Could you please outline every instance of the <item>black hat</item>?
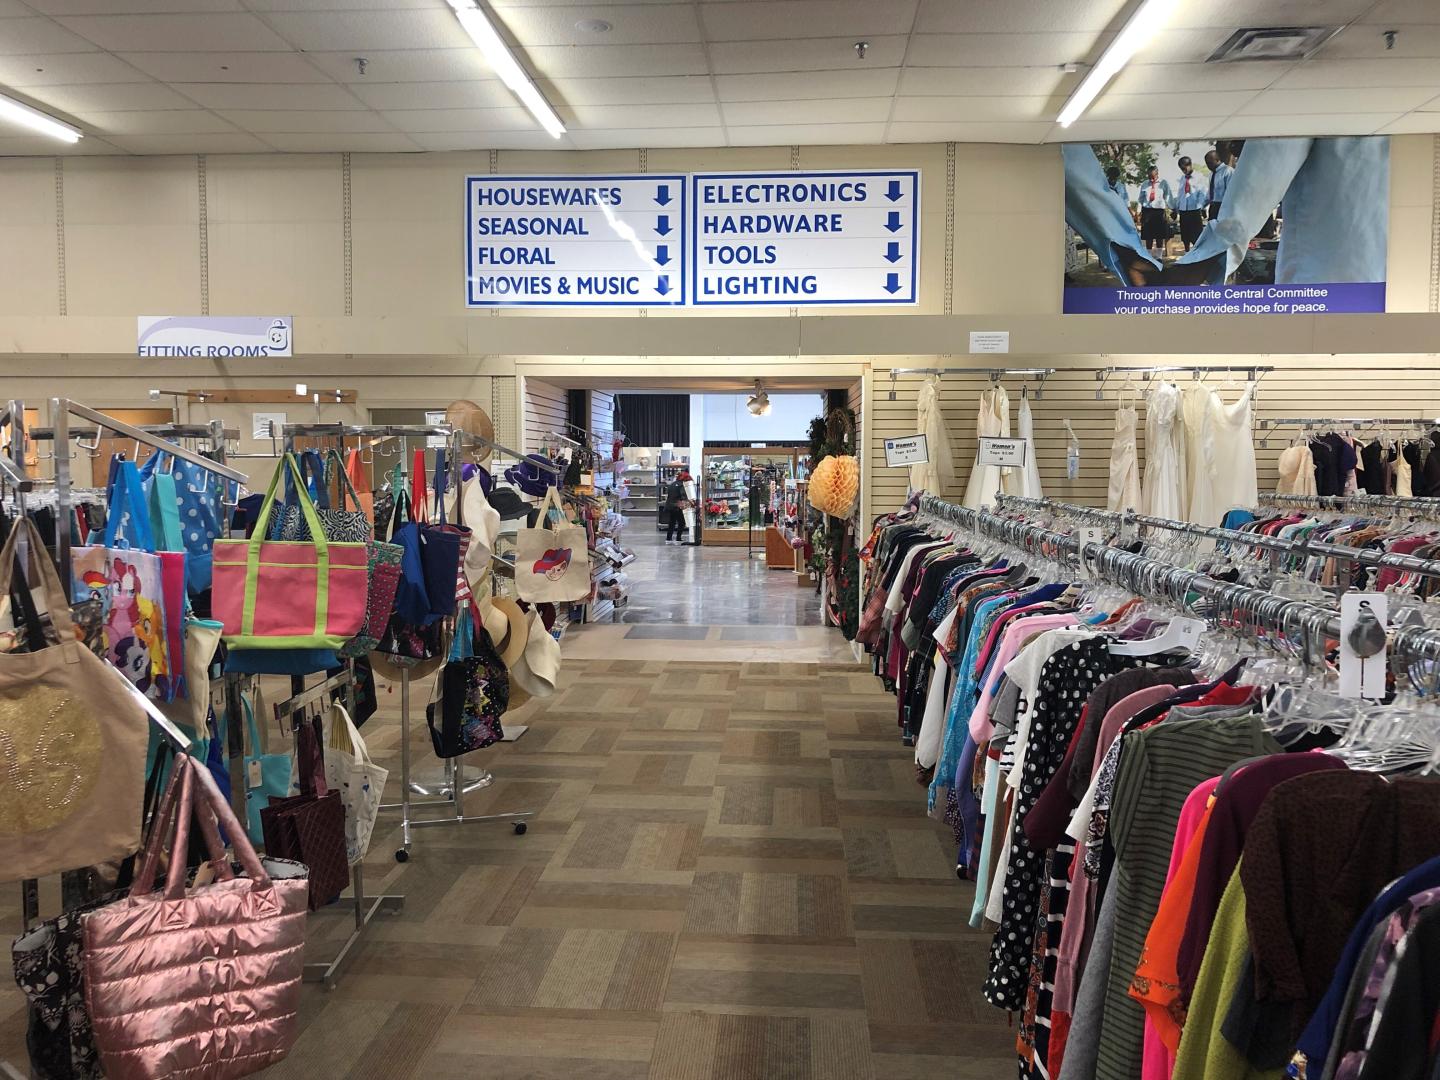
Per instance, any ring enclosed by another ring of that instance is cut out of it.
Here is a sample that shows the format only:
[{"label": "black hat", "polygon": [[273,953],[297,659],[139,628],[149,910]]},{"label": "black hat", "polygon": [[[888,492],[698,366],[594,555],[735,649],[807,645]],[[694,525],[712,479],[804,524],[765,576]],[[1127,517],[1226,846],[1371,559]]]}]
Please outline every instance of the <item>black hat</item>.
[{"label": "black hat", "polygon": [[503,520],[508,520],[527,517],[532,507],[511,487],[497,486],[488,494],[488,500],[494,509],[498,512]]}]

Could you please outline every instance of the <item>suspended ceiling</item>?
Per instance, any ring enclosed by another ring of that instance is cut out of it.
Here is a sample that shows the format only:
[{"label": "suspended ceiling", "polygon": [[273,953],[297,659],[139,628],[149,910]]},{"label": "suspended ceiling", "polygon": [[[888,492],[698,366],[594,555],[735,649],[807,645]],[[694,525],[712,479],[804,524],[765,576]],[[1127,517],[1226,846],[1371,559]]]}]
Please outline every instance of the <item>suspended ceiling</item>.
[{"label": "suspended ceiling", "polygon": [[[0,126],[0,154],[131,154],[628,148],[959,141],[1032,143],[1109,138],[1163,139],[1440,131],[1440,0],[1214,0],[1186,3],[1077,124],[1064,131],[1052,122],[1063,101],[1128,16],[1137,0],[549,0],[490,0],[507,33],[570,130],[558,143],[546,136],[491,73],[443,0],[0,0],[0,88],[78,124],[88,135],[74,148]],[[1237,27],[1291,24],[1344,26],[1308,61],[1204,65],[1204,58]],[[589,32],[576,24],[596,18],[610,24],[608,33]],[[857,40],[869,41],[866,60],[854,56]],[[1383,32],[1398,31],[1390,49]]]}]

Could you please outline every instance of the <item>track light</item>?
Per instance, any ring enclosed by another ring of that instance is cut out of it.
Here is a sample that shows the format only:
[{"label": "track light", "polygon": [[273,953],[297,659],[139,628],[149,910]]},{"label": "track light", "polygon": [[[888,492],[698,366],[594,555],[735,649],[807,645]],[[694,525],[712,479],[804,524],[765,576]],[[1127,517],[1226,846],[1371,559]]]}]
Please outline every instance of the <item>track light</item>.
[{"label": "track light", "polygon": [[1061,127],[1068,127],[1081,116],[1110,81],[1168,20],[1179,0],[1144,0],[1084,79],[1067,100],[1058,117]]},{"label": "track light", "polygon": [[76,143],[84,136],[80,130],[30,106],[0,93],[0,121],[16,124],[36,132],[72,144]]},{"label": "track light", "polygon": [[764,416],[770,414],[771,406],[769,397],[758,379],[755,385],[755,392],[747,401],[747,410],[754,416]]},{"label": "track light", "polygon": [[480,5],[480,0],[448,0],[462,26],[502,81],[521,101],[540,125],[554,138],[559,139],[567,131],[560,119],[501,36],[489,15]]}]

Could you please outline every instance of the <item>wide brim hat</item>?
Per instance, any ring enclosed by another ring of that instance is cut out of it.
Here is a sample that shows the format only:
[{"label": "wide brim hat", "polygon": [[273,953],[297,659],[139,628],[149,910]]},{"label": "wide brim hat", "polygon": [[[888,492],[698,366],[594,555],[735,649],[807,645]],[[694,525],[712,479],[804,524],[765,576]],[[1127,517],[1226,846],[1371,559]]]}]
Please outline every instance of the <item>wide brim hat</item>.
[{"label": "wide brim hat", "polygon": [[526,494],[535,497],[543,497],[549,488],[556,485],[556,475],[545,467],[553,464],[546,458],[533,454],[505,470],[505,478]]},{"label": "wide brim hat", "polygon": [[[493,422],[486,411],[475,402],[463,398],[451,403],[446,410],[446,423],[456,429],[493,443],[495,432]],[[480,463],[488,461],[492,455],[493,449],[491,445],[477,446],[473,447],[472,461]]]},{"label": "wide brim hat", "polygon": [[560,645],[550,633],[545,630],[539,613],[532,609],[527,615],[529,630],[523,657],[510,667],[512,686],[517,685],[529,695],[539,698],[550,697],[555,691],[561,660]]},{"label": "wide brim hat", "polygon": [[513,487],[495,487],[487,496],[489,503],[500,515],[502,520],[509,520],[528,517],[533,507],[522,499],[520,495]]},{"label": "wide brim hat", "polygon": [[511,671],[525,654],[529,635],[529,621],[516,602],[508,597],[493,597],[481,611],[481,621],[503,663]]}]

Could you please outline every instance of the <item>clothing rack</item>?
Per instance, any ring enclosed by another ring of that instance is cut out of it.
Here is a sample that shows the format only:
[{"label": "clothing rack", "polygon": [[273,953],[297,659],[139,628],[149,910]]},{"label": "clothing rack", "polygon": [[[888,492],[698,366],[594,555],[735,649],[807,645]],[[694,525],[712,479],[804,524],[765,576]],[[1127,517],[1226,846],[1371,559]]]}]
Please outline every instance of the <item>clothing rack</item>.
[{"label": "clothing rack", "polygon": [[[1041,548],[1082,561],[1091,578],[1117,585],[1138,596],[1183,607],[1188,594],[1215,601],[1219,609],[1245,612],[1250,624],[1299,635],[1306,645],[1306,656],[1315,654],[1310,646],[1341,635],[1340,613],[1304,600],[1290,599],[1250,586],[1227,582],[1143,555],[1057,532],[1033,523],[951,504],[931,495],[920,495],[917,506],[920,513],[943,523],[952,524],[982,536],[1038,553]],[[1387,632],[1391,653],[1407,662],[1440,660],[1440,631],[1394,625]]]},{"label": "clothing rack", "polygon": [[[353,955],[354,949],[364,936],[371,921],[381,911],[397,913],[404,909],[405,896],[396,895],[366,896],[364,884],[364,859],[351,865],[352,897],[348,900],[342,898],[339,902],[353,907],[355,925],[334,958],[327,962],[306,962],[303,969],[303,981],[324,983],[327,989],[334,989],[337,981]],[[353,699],[353,668],[348,665],[345,669],[275,705],[272,711],[277,723],[293,717],[342,686],[348,688]]]},{"label": "clothing rack", "polygon": [[1287,418],[1259,418],[1256,422],[1259,429],[1259,445],[1263,448],[1268,447],[1268,437],[1271,432],[1283,427],[1318,428],[1413,428],[1424,429],[1440,426],[1440,421],[1435,418],[1353,417],[1291,417]]},{"label": "clothing rack", "polygon": [[1001,509],[1007,506],[1057,513],[1072,517],[1101,521],[1117,526],[1135,526],[1172,532],[1195,538],[1242,545],[1272,553],[1272,574],[1279,570],[1276,560],[1282,555],[1323,557],[1376,569],[1392,569],[1400,572],[1440,578],[1440,561],[1421,559],[1411,556],[1304,539],[1274,537],[1238,530],[1207,526],[1125,511],[1109,511],[1044,499],[1036,499],[1000,494],[997,505]]},{"label": "clothing rack", "polygon": [[1190,373],[1196,381],[1200,381],[1206,374],[1223,372],[1228,374],[1245,373],[1248,381],[1259,382],[1263,376],[1276,370],[1273,365],[1189,365],[1127,366],[1109,366],[1096,369],[1095,377],[1099,385],[1096,391],[1096,400],[1103,400],[1106,383],[1114,374],[1123,373],[1127,375],[1140,374],[1148,381],[1152,375]]},{"label": "clothing rack", "polygon": [[[380,810],[400,809],[402,841],[395,853],[396,861],[403,863],[409,859],[413,830],[421,827],[478,823],[504,820],[512,823],[518,835],[527,832],[527,819],[536,815],[535,809],[488,815],[465,815],[463,805],[464,795],[493,784],[495,777],[487,770],[467,781],[460,759],[446,759],[443,776],[438,783],[426,784],[412,780],[410,754],[410,672],[402,669],[400,682],[401,694],[401,800],[397,803],[382,804]],[[449,445],[448,471],[451,483],[457,491],[462,465],[460,451],[467,445],[482,445],[508,453],[514,452],[488,439],[473,435],[448,425],[359,425],[339,423],[321,424],[285,424],[282,430],[288,449],[296,437],[328,438],[342,441],[347,437],[444,437]],[[411,814],[415,806],[452,806],[455,813],[441,817],[416,819]],[[411,795],[425,797],[430,801],[414,803]]]},{"label": "clothing rack", "polygon": [[9,400],[4,412],[0,414],[0,428],[9,427],[11,433],[10,456],[0,455],[0,477],[22,495],[33,490],[36,481],[27,475],[24,459],[26,432],[24,425],[24,406],[22,401]]},{"label": "clothing rack", "polygon": [[1440,499],[1429,497],[1358,494],[1347,496],[1300,495],[1273,493],[1260,493],[1258,502],[1321,511],[1346,511],[1360,513],[1372,513],[1377,510],[1388,509],[1405,511],[1428,517],[1440,516]]},{"label": "clothing rack", "polygon": [[905,367],[889,369],[891,386],[890,393],[894,399],[896,376],[904,374],[916,374],[940,376],[948,374],[967,374],[987,376],[992,384],[998,384],[1005,376],[1017,376],[1028,379],[1032,378],[1038,380],[1039,385],[1035,393],[1036,400],[1043,398],[1045,381],[1058,370],[1050,367],[1014,367],[998,368],[968,367],[928,367],[918,368]]}]

